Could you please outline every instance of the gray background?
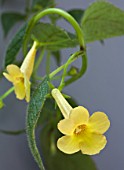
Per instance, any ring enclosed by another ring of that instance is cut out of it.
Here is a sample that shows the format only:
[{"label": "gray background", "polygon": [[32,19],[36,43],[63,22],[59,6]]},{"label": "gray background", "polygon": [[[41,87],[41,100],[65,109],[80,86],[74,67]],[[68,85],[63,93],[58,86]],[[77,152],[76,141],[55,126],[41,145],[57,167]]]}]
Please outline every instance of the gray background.
[{"label": "gray background", "polygon": [[[88,45],[88,69],[84,77],[79,80],[65,89],[66,92],[77,99],[78,103],[88,108],[91,114],[92,113],[99,110],[107,113],[111,121],[111,127],[106,134],[108,139],[108,143],[106,148],[98,155],[93,157],[97,164],[99,170],[124,170],[124,159],[123,161],[124,153],[124,135],[123,131],[124,127],[124,89],[124,37],[118,37],[106,40],[105,41],[105,45],[103,46],[98,42],[93,43]],[[39,170],[33,159],[27,146],[27,140],[25,135],[23,135],[16,137],[4,135],[0,134],[0,170]],[[19,101],[15,100],[15,95],[13,94],[5,99],[6,107],[0,111],[0,129],[9,129],[14,130],[21,129],[25,127],[25,115],[26,103],[23,101]],[[86,8],[90,2],[93,2],[93,0],[77,0],[67,1],[57,0],[58,7],[66,9],[77,8]],[[17,26],[14,28],[6,39],[3,38],[2,29],[0,24],[0,68],[2,65],[3,57],[5,52],[6,46],[15,31]],[[24,2],[20,0],[8,1],[0,10],[3,11],[7,9],[10,11],[22,11],[24,7]],[[2,94],[12,85],[4,79],[0,85],[0,94]],[[108,0],[123,9],[124,9],[124,0]],[[63,50],[63,56],[67,56],[75,50],[73,49],[69,50]],[[63,25],[72,31],[74,30],[67,24]],[[77,61],[77,64],[80,64],[80,61]],[[42,68],[40,70],[42,73]]]}]

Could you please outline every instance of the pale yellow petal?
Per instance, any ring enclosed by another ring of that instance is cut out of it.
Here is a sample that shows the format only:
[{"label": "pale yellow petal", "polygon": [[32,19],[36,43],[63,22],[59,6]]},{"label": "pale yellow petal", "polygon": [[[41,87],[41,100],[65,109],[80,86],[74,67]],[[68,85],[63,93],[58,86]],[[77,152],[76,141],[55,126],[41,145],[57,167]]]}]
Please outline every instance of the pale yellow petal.
[{"label": "pale yellow petal", "polygon": [[19,77],[23,76],[23,75],[20,70],[19,67],[13,64],[7,66],[7,70],[10,75],[14,77]]},{"label": "pale yellow petal", "polygon": [[82,139],[82,142],[80,142],[80,146],[79,144],[81,150],[83,154],[91,155],[98,154],[105,146],[107,142],[107,141],[104,135],[92,133],[87,133],[89,134],[85,134]]},{"label": "pale yellow petal", "polygon": [[93,114],[90,118],[88,124],[91,130],[95,132],[100,133],[102,134],[106,132],[110,126],[110,122],[106,114],[102,112],[97,112],[93,113]]},{"label": "pale yellow petal", "polygon": [[74,121],[73,122],[76,126],[84,124],[88,124],[87,123],[89,119],[89,113],[87,109],[82,106],[77,106],[79,107],[75,107],[71,112],[70,115],[70,119]]},{"label": "pale yellow petal", "polygon": [[25,97],[27,102],[31,101],[30,100],[30,83],[31,85],[30,81],[25,77],[27,76],[24,76],[24,80],[25,92],[26,96]]},{"label": "pale yellow petal", "polygon": [[14,84],[15,88],[15,93],[17,98],[21,100],[25,98],[25,90],[24,83],[23,82],[19,82],[19,83]]},{"label": "pale yellow petal", "polygon": [[61,120],[58,124],[58,128],[60,131],[62,133],[66,135],[72,135],[75,129],[75,125],[71,119],[65,119]]},{"label": "pale yellow petal", "polygon": [[67,154],[72,154],[79,151],[80,150],[79,145],[79,144],[76,139],[72,136],[64,136],[60,138],[59,138],[57,142],[57,147],[63,152]]},{"label": "pale yellow petal", "polygon": [[11,82],[13,82],[13,80],[12,76],[11,76],[8,74],[4,72],[3,74],[6,79]]}]

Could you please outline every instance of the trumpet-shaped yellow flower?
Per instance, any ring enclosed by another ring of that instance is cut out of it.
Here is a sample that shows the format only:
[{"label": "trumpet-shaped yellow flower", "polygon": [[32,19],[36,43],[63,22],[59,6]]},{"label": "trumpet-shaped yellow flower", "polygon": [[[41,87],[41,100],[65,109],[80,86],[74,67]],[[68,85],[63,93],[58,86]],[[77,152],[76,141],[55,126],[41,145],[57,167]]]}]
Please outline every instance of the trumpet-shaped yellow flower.
[{"label": "trumpet-shaped yellow flower", "polygon": [[25,58],[20,68],[17,66],[13,64],[7,66],[7,68],[6,68],[8,73],[3,73],[3,74],[6,78],[8,80],[13,83],[15,92],[17,98],[21,100],[25,98],[28,103],[30,100],[30,83],[31,85],[30,81],[29,81],[33,70],[35,57],[37,49],[36,48],[37,44],[35,41],[32,47]]},{"label": "trumpet-shaped yellow flower", "polygon": [[71,107],[62,95],[58,89],[53,89],[52,91],[52,95],[56,101],[61,111],[65,118],[58,123],[58,128],[65,136],[62,137],[58,139],[57,143],[57,147],[63,152],[68,154],[72,154],[81,150],[83,154],[91,155],[98,154],[105,146],[107,142],[106,138],[103,134],[107,131],[110,125],[110,122],[106,114],[102,112],[97,112],[93,113],[90,117],[88,110],[82,106],[80,106],[73,108]]}]

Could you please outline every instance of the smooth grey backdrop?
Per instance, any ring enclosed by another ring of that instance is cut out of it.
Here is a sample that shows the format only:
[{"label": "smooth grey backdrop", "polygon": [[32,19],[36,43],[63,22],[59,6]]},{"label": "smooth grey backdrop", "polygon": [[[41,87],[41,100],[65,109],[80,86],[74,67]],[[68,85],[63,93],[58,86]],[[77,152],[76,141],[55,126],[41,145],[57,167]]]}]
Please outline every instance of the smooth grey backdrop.
[{"label": "smooth grey backdrop", "polygon": [[[124,170],[124,160],[123,162],[124,148],[123,146],[124,142],[124,135],[123,131],[124,127],[124,86],[124,52],[123,54],[124,46],[124,37],[118,37],[106,40],[105,41],[105,45],[102,45],[98,42],[93,43],[88,45],[88,69],[84,77],[79,80],[65,89],[66,92],[77,99],[78,103],[88,108],[91,114],[95,111],[103,111],[107,113],[111,121],[111,128],[107,133],[108,143],[106,148],[98,155],[93,157],[97,164],[99,170]],[[33,159],[27,146],[27,140],[25,135],[18,136],[18,137],[3,135],[0,134],[0,170],[39,170]],[[15,100],[15,95],[13,94],[5,100],[6,106],[3,110],[0,111],[0,129],[9,129],[14,130],[24,128],[25,124],[25,114],[26,104],[23,100],[22,102]],[[90,2],[95,2],[92,0],[76,0],[66,1],[56,0],[57,6],[64,9],[79,8],[86,8]],[[14,28],[6,39],[3,38],[2,29],[0,24],[0,68],[1,68],[6,46],[9,42],[12,35],[15,31],[17,26]],[[22,11],[24,7],[24,2],[20,0],[15,0],[11,1],[8,0],[0,11],[8,10],[11,11]],[[9,83],[4,78],[0,84],[0,94],[2,94],[12,85]],[[111,2],[124,10],[124,0],[108,0]],[[63,56],[69,57],[67,56],[75,50],[73,49],[69,50],[63,50]],[[73,31],[72,27],[64,22],[64,27]],[[76,64],[80,64],[79,60]],[[42,71],[42,68],[39,70]]]}]

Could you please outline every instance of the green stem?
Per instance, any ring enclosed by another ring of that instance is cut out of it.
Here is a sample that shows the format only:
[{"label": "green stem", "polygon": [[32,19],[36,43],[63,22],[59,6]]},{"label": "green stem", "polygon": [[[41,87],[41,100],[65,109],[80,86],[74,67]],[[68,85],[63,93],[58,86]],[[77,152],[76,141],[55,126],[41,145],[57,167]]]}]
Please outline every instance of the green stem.
[{"label": "green stem", "polygon": [[49,50],[46,57],[46,74],[48,75],[50,72],[50,58],[51,52]]},{"label": "green stem", "polygon": [[60,76],[56,76],[51,79],[52,80],[58,80],[62,78],[61,74]]},{"label": "green stem", "polygon": [[80,52],[77,52],[71,55],[71,56],[66,63],[64,69],[61,81],[59,87],[57,88],[61,91],[65,85],[65,78],[67,74],[67,71],[68,67],[72,61],[72,60],[77,59],[78,56],[83,54],[85,52],[82,51],[78,51]]},{"label": "green stem", "polygon": [[3,94],[0,98],[2,100],[8,96],[8,95],[14,91],[14,87],[11,88]]},{"label": "green stem", "polygon": [[83,50],[85,49],[84,38],[83,33],[79,25],[75,19],[68,13],[63,10],[55,8],[51,8],[47,9],[44,9],[46,10],[42,11],[33,17],[30,21],[25,35],[23,46],[24,54],[26,54],[27,50],[27,46],[30,35],[31,32],[34,26],[40,19],[46,15],[51,14],[58,14],[62,16],[74,27],[75,31],[76,31],[80,46],[80,49]]},{"label": "green stem", "polygon": [[[58,73],[63,69],[64,69],[64,68],[66,64],[66,63],[62,65],[55,70],[51,73],[49,75],[50,80],[51,79]],[[70,64],[76,60],[76,58],[72,59],[71,58]]]},{"label": "green stem", "polygon": [[45,50],[45,48],[43,48],[39,57],[36,62],[35,66],[34,67],[34,75],[36,75],[37,69],[38,69],[41,62],[43,58]]},{"label": "green stem", "polygon": [[51,73],[49,75],[50,80],[51,79],[64,68],[65,64],[63,64],[63,65],[59,67]]},{"label": "green stem", "polygon": [[75,76],[74,76],[68,80],[66,81],[65,82],[65,86],[69,85],[70,84],[78,79],[83,76],[87,69],[87,58],[86,54],[82,54],[81,58],[82,56],[82,66],[80,72]]}]

